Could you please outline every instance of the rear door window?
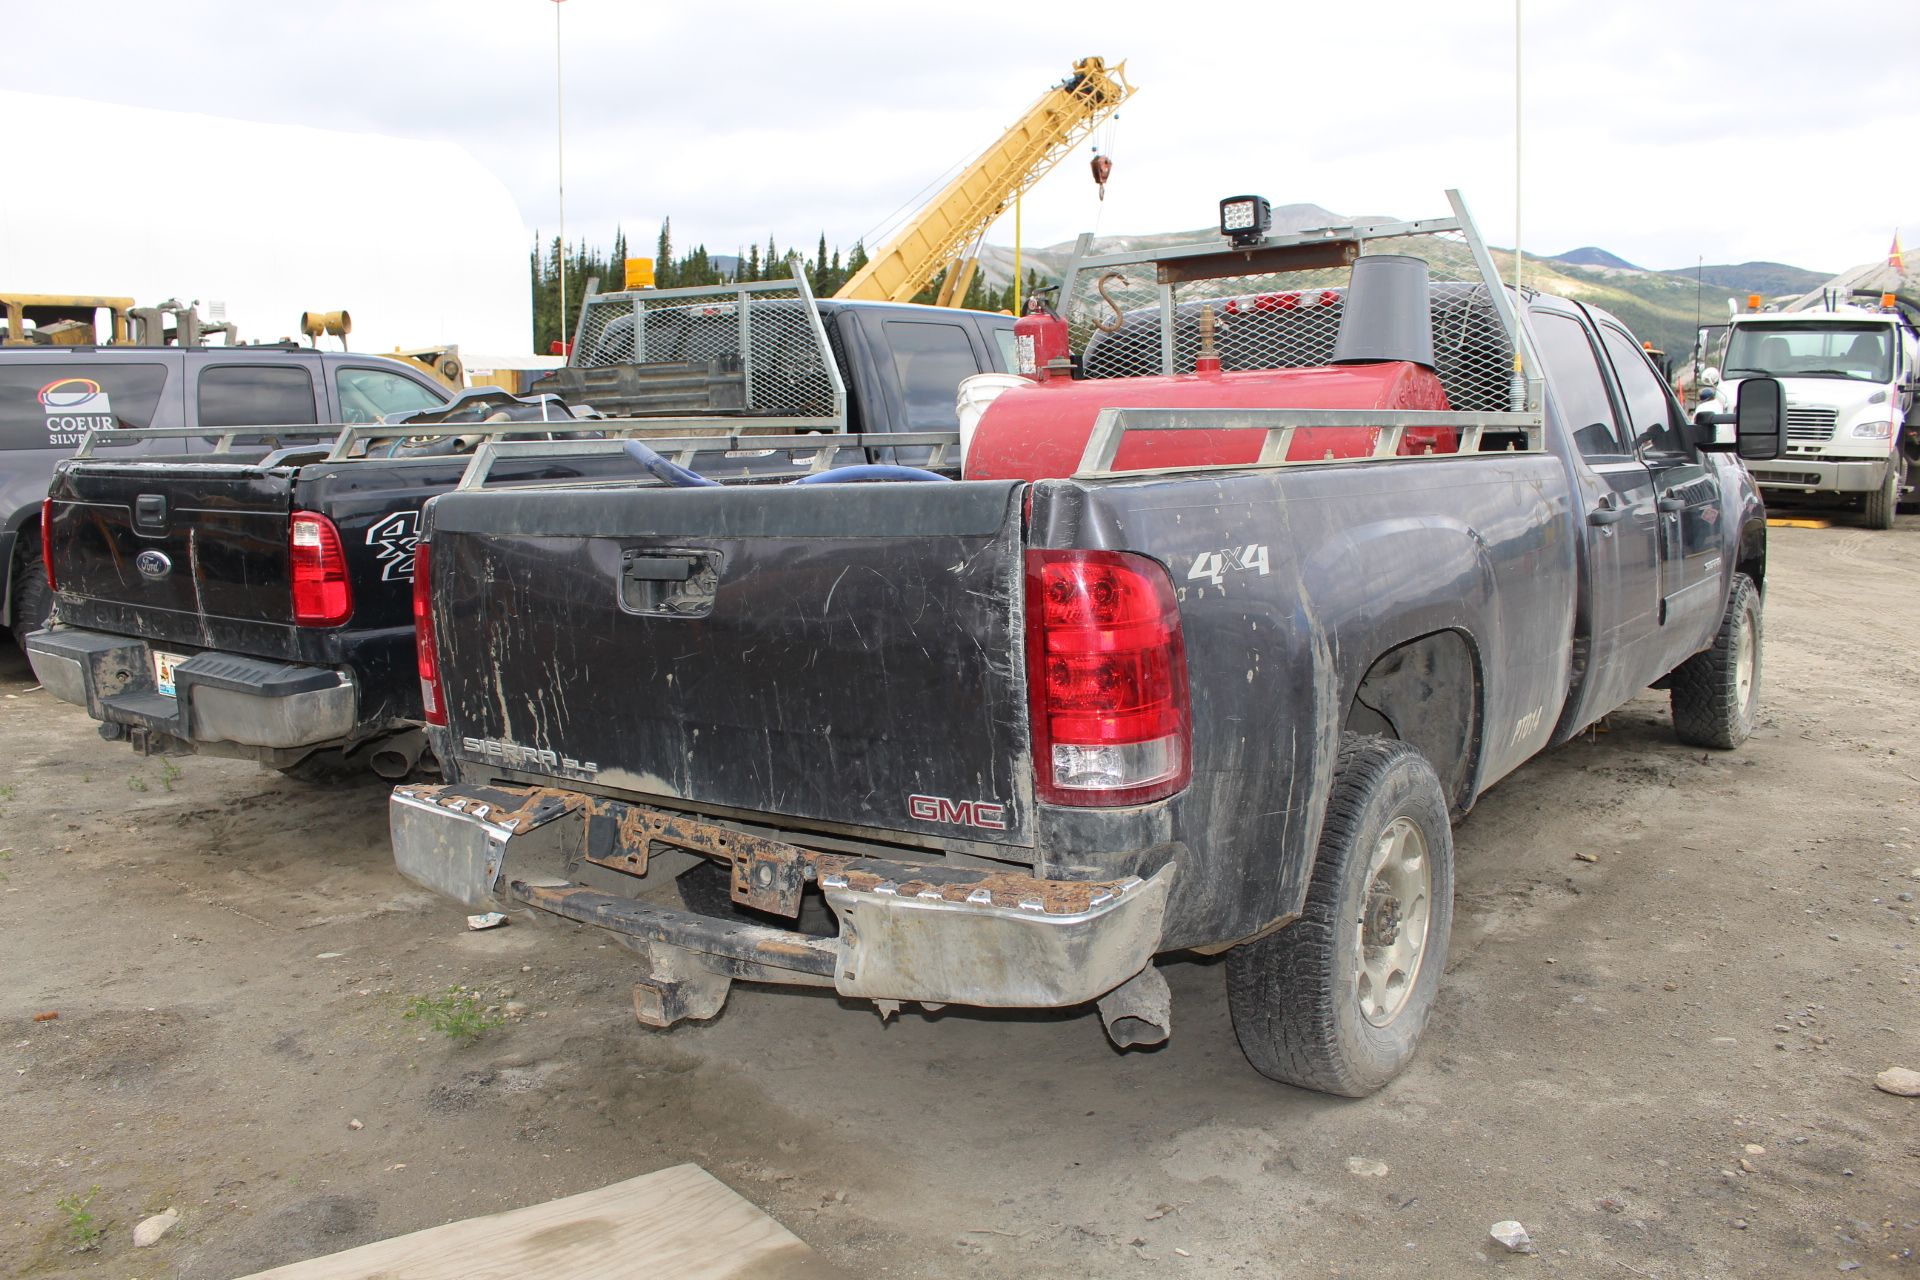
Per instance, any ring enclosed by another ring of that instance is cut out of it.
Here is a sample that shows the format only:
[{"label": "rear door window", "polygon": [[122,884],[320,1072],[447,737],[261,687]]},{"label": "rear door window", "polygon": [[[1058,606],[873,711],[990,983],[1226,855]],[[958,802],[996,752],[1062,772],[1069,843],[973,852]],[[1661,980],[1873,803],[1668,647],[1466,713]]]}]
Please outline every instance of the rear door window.
[{"label": "rear door window", "polygon": [[361,367],[340,367],[335,370],[334,381],[344,423],[375,423],[394,413],[407,413],[440,406],[446,402],[446,397],[395,371]]},{"label": "rear door window", "polygon": [[79,444],[88,430],[99,428],[140,428],[150,425],[167,380],[166,364],[61,361],[26,363],[0,362],[0,449],[70,448]]},{"label": "rear door window", "polygon": [[1624,456],[1628,451],[1615,425],[1612,401],[1596,355],[1584,325],[1572,317],[1536,309],[1532,314],[1534,332],[1540,341],[1540,354],[1547,367],[1553,394],[1565,419],[1565,423],[1582,455],[1590,459]]},{"label": "rear door window", "polygon": [[884,327],[905,406],[907,430],[955,429],[958,424],[956,401],[959,382],[982,371],[966,328],[953,323],[887,320]]},{"label": "rear door window", "polygon": [[198,384],[198,426],[219,427],[314,424],[318,419],[314,382],[308,371],[299,366],[261,364],[215,366],[202,370]]}]

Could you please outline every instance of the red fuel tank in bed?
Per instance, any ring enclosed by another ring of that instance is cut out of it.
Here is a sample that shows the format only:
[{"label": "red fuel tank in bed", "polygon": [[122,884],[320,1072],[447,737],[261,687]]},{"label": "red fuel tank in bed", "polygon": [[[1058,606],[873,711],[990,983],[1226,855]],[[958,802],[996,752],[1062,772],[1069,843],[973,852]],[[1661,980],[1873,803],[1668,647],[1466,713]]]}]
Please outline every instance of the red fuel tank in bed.
[{"label": "red fuel tank in bed", "polygon": [[[1253,370],[1212,374],[1081,380],[1056,379],[1006,391],[988,407],[970,441],[963,474],[969,479],[1037,479],[1068,476],[1076,473],[1099,411],[1109,408],[1219,409],[1252,408],[1443,410],[1449,406],[1438,376],[1421,365],[1396,361],[1284,370]],[[1144,470],[1212,465],[1243,465],[1257,461],[1265,438],[1264,428],[1167,432],[1128,431],[1114,463],[1115,470]],[[1298,428],[1289,451],[1289,460],[1360,457],[1373,453],[1378,428]],[[1409,429],[1399,453],[1452,452],[1457,446],[1457,433],[1447,427]]]}]

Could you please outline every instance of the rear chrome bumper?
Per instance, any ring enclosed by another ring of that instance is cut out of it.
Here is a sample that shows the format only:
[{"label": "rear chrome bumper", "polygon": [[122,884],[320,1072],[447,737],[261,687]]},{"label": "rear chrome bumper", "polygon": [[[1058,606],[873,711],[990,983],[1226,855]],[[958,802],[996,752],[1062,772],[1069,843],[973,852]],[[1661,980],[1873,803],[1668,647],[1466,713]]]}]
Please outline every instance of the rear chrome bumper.
[{"label": "rear chrome bumper", "polygon": [[57,626],[28,635],[25,646],[37,680],[55,697],[86,709],[95,720],[197,743],[232,743],[260,749],[293,749],[328,745],[348,739],[355,727],[358,697],[349,671],[210,652],[196,654],[174,668],[176,695],[168,696],[156,688],[151,645],[139,639]]},{"label": "rear chrome bumper", "polygon": [[[901,861],[811,850],[672,812],[550,788],[453,784],[396,787],[389,806],[396,866],[407,878],[479,910],[533,909],[611,930],[646,948],[691,952],[708,971],[758,980],[832,986],[841,995],[879,1000],[1003,1007],[1058,1007],[1093,1001],[1142,971],[1158,950],[1173,867],[1109,882],[1042,880],[1011,870]],[[816,885],[840,922],[838,936],[826,938],[593,890],[577,881],[583,863],[644,877],[650,848],[657,843],[692,851],[730,866],[733,900],[777,915],[797,916],[806,885]]]},{"label": "rear chrome bumper", "polygon": [[1746,464],[1759,487],[1818,492],[1860,493],[1877,491],[1886,481],[1891,458],[1828,459],[1806,456],[1788,455],[1772,461],[1751,461]]}]

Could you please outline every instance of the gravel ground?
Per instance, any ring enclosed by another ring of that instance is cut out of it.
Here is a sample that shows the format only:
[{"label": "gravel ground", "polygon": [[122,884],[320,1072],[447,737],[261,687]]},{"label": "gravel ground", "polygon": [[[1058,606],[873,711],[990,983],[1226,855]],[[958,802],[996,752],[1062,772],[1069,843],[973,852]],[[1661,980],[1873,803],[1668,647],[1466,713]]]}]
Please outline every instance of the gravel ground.
[{"label": "gravel ground", "polygon": [[[1099,1275],[1724,1277],[1920,1274],[1920,1102],[1875,1090],[1876,1072],[1919,1063],[1920,747],[1913,746],[1920,605],[1920,517],[1892,531],[1774,529],[1762,724],[1744,750],[1718,755],[1678,746],[1657,693],[1504,781],[1459,829],[1461,895],[1449,975],[1419,1058],[1371,1100],[1340,1101],[1270,1084],[1247,1068],[1231,1035],[1219,964],[1170,963],[1176,1033],[1163,1050],[1112,1051],[1091,1014],[877,1016],[822,994],[738,986],[721,1018],[658,1034],[631,1020],[631,957],[573,926],[466,932],[459,911],[396,877],[386,847],[383,786],[308,787],[238,762],[140,760],[38,690],[16,652],[0,650],[0,722],[8,758],[0,796],[0,1078],[5,1084],[0,1274],[223,1278],[468,1216],[543,1201],[688,1160],[707,1167],[853,1275],[1059,1277]],[[459,983],[507,1020],[461,1045],[404,1015],[410,1000]],[[134,1224],[171,1205],[182,1221],[156,1248],[133,1249]],[[1540,1253],[1509,1256],[1487,1237],[1506,1218],[1524,1222]],[[101,1231],[94,1248],[77,1248],[74,1227]]]}]

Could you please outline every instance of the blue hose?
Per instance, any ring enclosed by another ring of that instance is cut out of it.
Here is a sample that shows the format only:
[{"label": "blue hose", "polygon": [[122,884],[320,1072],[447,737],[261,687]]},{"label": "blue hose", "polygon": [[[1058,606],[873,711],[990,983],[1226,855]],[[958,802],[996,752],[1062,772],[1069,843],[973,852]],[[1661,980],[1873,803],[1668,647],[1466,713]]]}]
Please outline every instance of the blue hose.
[{"label": "blue hose", "polygon": [[636,438],[624,441],[624,452],[643,468],[666,484],[673,487],[717,487],[721,482],[700,475],[669,460]]},{"label": "blue hose", "polygon": [[[854,465],[806,475],[791,482],[797,484],[891,481],[948,481],[949,477],[921,468],[897,465]],[[716,487],[722,482],[698,474],[669,460],[639,440],[629,439],[624,442],[624,452],[649,473],[671,487]]]},{"label": "blue hose", "polygon": [[910,466],[885,464],[863,464],[843,467],[809,474],[791,482],[797,484],[852,483],[882,481],[931,481],[948,482],[950,478],[929,470]]}]

